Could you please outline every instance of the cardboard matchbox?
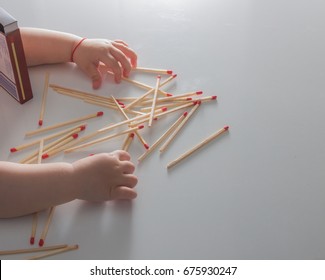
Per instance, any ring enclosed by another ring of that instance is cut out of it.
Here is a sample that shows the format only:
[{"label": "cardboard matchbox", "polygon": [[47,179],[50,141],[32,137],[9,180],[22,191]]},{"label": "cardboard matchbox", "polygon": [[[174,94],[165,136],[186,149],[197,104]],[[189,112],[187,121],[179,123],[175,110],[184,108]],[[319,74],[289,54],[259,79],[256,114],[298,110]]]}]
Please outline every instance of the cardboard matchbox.
[{"label": "cardboard matchbox", "polygon": [[0,7],[0,86],[14,98],[22,104],[29,100],[33,97],[24,51],[20,32],[17,21],[8,13],[4,9]]}]

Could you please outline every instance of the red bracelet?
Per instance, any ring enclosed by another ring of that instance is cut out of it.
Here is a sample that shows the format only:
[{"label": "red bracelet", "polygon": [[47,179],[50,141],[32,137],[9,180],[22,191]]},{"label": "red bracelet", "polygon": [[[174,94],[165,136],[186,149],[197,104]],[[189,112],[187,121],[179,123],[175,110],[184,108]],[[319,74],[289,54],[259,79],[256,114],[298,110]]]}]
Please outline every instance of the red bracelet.
[{"label": "red bracelet", "polygon": [[81,44],[83,41],[87,39],[88,38],[82,38],[73,49],[71,53],[71,56],[70,61],[73,62],[74,62],[73,57],[76,50]]}]

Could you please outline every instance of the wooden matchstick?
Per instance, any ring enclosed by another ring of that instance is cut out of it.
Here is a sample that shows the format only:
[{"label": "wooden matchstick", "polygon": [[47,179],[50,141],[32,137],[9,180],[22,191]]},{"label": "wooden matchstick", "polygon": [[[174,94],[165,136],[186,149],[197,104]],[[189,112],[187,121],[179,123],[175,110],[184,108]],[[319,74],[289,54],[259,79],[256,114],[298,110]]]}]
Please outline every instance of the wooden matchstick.
[{"label": "wooden matchstick", "polygon": [[54,124],[54,125],[38,129],[38,130],[28,132],[24,135],[29,136],[30,136],[45,132],[51,130],[64,126],[65,126],[79,122],[93,118],[99,117],[103,115],[103,112],[101,111],[96,113],[87,115],[82,117],[70,120],[65,122]]},{"label": "wooden matchstick", "polygon": [[[188,103],[178,106],[170,110],[169,109],[165,107],[161,109],[158,110],[161,112],[158,112],[154,115],[158,118],[165,115],[170,114],[175,112],[186,108],[191,107],[197,103],[194,102],[188,102]],[[131,127],[136,126],[137,126],[146,122],[150,119],[149,118],[147,115],[149,113],[146,113],[146,117],[139,119],[141,120],[137,120],[134,122],[132,122]]]},{"label": "wooden matchstick", "polygon": [[132,142],[134,138],[135,133],[134,135],[134,133],[129,133],[126,138],[122,146],[122,150],[127,151],[128,151],[129,147]]},{"label": "wooden matchstick", "polygon": [[64,248],[68,246],[67,244],[61,244],[59,245],[47,246],[43,247],[29,248],[24,249],[6,250],[0,251],[0,255],[4,255],[21,254],[37,252],[53,250],[60,249]]},{"label": "wooden matchstick", "polygon": [[[127,121],[129,118],[120,105],[114,97],[112,96],[113,101],[114,101],[116,106],[121,113]],[[147,150],[149,147],[149,145],[148,144],[141,135],[138,131],[133,132],[135,133],[140,141],[144,146]]]},{"label": "wooden matchstick", "polygon": [[[154,92],[155,88],[150,88],[147,92],[127,105],[127,106],[124,108],[129,109],[131,108],[144,99],[149,95]],[[172,80],[178,76],[175,74],[168,78],[164,81],[160,83],[159,89],[163,86],[170,82]]]},{"label": "wooden matchstick", "polygon": [[228,131],[229,128],[230,127],[226,126],[224,127],[213,134],[195,146],[180,156],[176,159],[170,162],[167,166],[167,168],[170,168],[174,166],[192,154],[199,149],[206,145],[213,140],[218,137],[225,132]]},{"label": "wooden matchstick", "polygon": [[175,138],[179,132],[184,126],[188,121],[190,118],[199,107],[201,103],[199,102],[197,102],[190,112],[188,114],[182,121],[178,127],[176,128],[168,139],[163,145],[160,149],[160,152],[164,152],[170,144]]},{"label": "wooden matchstick", "polygon": [[70,152],[94,145],[111,139],[122,135],[125,134],[127,134],[131,132],[135,132],[136,130],[144,128],[142,127],[144,126],[141,126],[137,127],[131,128],[121,132],[117,133],[104,137],[88,142],[85,143],[77,146],[73,146],[65,150],[65,152],[69,153]]},{"label": "wooden matchstick", "polygon": [[172,125],[155,143],[151,145],[149,149],[143,154],[138,158],[138,160],[139,162],[146,158],[151,152],[155,150],[162,141],[172,133],[175,129],[187,115],[187,112],[184,112]]},{"label": "wooden matchstick", "polygon": [[151,68],[141,67],[136,67],[131,70],[136,71],[148,73],[163,74],[167,74],[172,75],[173,73],[173,71],[172,70],[160,69]]},{"label": "wooden matchstick", "polygon": [[53,250],[43,254],[38,255],[28,258],[28,260],[33,260],[45,258],[51,256],[62,253],[69,251],[78,249],[80,247],[77,245],[72,245],[59,249]]},{"label": "wooden matchstick", "polygon": [[[68,133],[64,135],[58,139],[48,144],[44,147],[43,152],[45,152],[49,150],[53,147],[61,143],[66,139],[74,134],[84,130],[86,126],[82,125],[80,126],[75,127],[77,128],[73,128],[73,130],[69,129]],[[20,163],[31,163],[37,160],[37,157],[38,151],[36,151],[20,161]]]},{"label": "wooden matchstick", "polygon": [[38,216],[38,212],[36,212],[32,214],[33,218],[32,223],[32,229],[31,233],[30,240],[29,240],[31,245],[33,245],[35,241],[36,230],[37,228]]},{"label": "wooden matchstick", "polygon": [[39,145],[40,141],[43,140],[44,142],[51,139],[58,137],[71,131],[78,128],[84,128],[82,129],[83,131],[86,127],[86,123],[84,123],[74,127],[52,134],[48,136],[31,142],[14,147],[10,149],[11,152],[15,152],[20,151],[27,148],[35,145]]},{"label": "wooden matchstick", "polygon": [[47,72],[45,76],[45,80],[44,84],[43,95],[42,99],[40,115],[38,124],[40,125],[38,126],[42,126],[43,122],[44,115],[46,104],[47,97],[49,84],[49,73]]},{"label": "wooden matchstick", "polygon": [[[30,239],[30,244],[33,245],[35,241],[35,237],[36,233],[38,218],[38,212],[36,212],[33,214],[32,229]],[[42,156],[41,158],[43,151],[44,141],[45,140],[41,139],[39,145],[38,160],[38,164],[41,164],[42,158]]]},{"label": "wooden matchstick", "polygon": [[157,99],[158,90],[160,86],[161,76],[159,75],[158,74],[156,83],[155,87],[154,94],[153,98],[151,111],[150,114],[148,126],[151,127],[154,116],[155,111],[156,107]]},{"label": "wooden matchstick", "polygon": [[67,144],[74,140],[78,138],[78,134],[76,133],[66,139],[62,141],[48,150],[42,156],[43,159],[45,159],[57,154],[62,151],[65,150]]},{"label": "wooden matchstick", "polygon": [[49,214],[44,228],[39,241],[39,246],[42,247],[44,245],[45,241],[49,228],[50,224],[54,214],[55,206],[52,206],[49,211]]}]

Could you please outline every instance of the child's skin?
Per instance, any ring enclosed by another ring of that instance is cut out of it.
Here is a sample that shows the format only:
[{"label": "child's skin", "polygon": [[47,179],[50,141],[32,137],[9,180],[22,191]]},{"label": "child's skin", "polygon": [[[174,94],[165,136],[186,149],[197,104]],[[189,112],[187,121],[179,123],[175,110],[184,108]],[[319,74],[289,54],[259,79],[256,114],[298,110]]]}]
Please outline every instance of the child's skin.
[{"label": "child's skin", "polygon": [[[114,151],[116,152],[97,154],[71,163],[21,164],[0,161],[0,218],[7,218],[25,215],[78,199],[90,201],[104,201],[116,199],[133,199],[138,195],[134,189],[138,178],[133,174],[135,169],[134,165],[130,160],[130,155],[124,151]],[[109,70],[113,72],[117,83],[121,81],[122,76],[127,76],[132,67],[136,66],[137,56],[123,41],[110,41],[102,39],[86,39],[79,45],[73,56],[73,60],[92,80],[93,88],[100,88],[102,81],[101,74],[98,69],[99,63],[104,64]],[[28,66],[52,63],[62,63],[70,61],[72,51],[81,39],[80,37],[70,34],[52,31],[28,28],[22,28],[21,33]]]}]

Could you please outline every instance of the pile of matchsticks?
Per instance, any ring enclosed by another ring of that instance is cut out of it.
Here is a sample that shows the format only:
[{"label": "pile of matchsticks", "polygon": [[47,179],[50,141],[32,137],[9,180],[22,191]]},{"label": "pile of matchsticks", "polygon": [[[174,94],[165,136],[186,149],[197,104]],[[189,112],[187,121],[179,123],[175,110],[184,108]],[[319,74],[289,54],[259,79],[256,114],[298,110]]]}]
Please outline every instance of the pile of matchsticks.
[{"label": "pile of matchsticks", "polygon": [[[56,85],[54,84],[49,84],[49,75],[47,74],[45,79],[41,110],[38,124],[42,127],[48,89],[51,88],[57,93],[84,101],[84,102],[118,111],[123,116],[124,120],[120,122],[104,127],[94,132],[88,134],[82,137],[78,137],[80,132],[86,129],[86,124],[81,124],[69,129],[64,130],[47,136],[38,140],[12,148],[10,152],[15,152],[37,144],[42,140],[46,141],[61,136],[60,138],[44,146],[42,157],[44,159],[51,157],[63,151],[68,153],[95,145],[123,135],[127,135],[122,146],[123,150],[127,151],[135,135],[147,150],[138,158],[139,162],[143,160],[164,141],[166,141],[159,150],[162,154],[166,150],[202,103],[216,100],[218,96],[203,96],[203,91],[195,91],[174,95],[163,90],[162,87],[166,85],[178,76],[170,70],[146,68],[138,68],[134,70],[159,74],[156,79],[155,87],[152,87],[141,82],[123,77],[123,80],[147,91],[143,94],[136,97],[124,97],[102,96]],[[172,114],[179,111],[183,111],[173,125],[153,144],[149,145],[139,132],[147,122],[149,127],[153,126],[153,121],[161,118],[166,115]],[[32,136],[90,119],[102,116],[104,112],[100,111],[92,114],[75,119],[30,131],[26,133],[26,136]],[[229,126],[225,126],[168,164],[166,168],[170,168],[178,163],[228,130]],[[36,151],[31,154],[20,161],[20,163],[36,163],[38,151]],[[120,132],[108,135],[104,137],[98,138],[102,134],[107,133],[119,127],[128,125],[128,128]],[[167,75],[166,79],[162,82],[162,75]],[[187,108],[191,108],[189,112],[185,111]]]},{"label": "pile of matchsticks", "polygon": [[[175,139],[181,130],[203,103],[210,102],[216,100],[218,96],[203,96],[203,91],[194,91],[175,95],[167,92],[161,89],[177,77],[171,70],[157,69],[138,67],[133,71],[154,73],[156,75],[155,86],[153,87],[138,81],[127,78],[121,79],[146,91],[142,95],[134,97],[126,97],[102,96],[49,83],[49,74],[46,74],[38,129],[25,133],[28,137],[51,131],[57,129],[74,124],[75,126],[46,136],[25,144],[11,148],[10,152],[16,152],[32,146],[38,146],[37,150],[20,161],[25,164],[38,163],[61,152],[68,153],[89,147],[109,140],[124,135],[126,136],[121,148],[127,151],[132,143],[134,138],[138,138],[145,148],[145,152],[137,159],[140,163],[161,144],[160,153],[165,152],[169,146]],[[43,127],[47,95],[50,88],[55,92],[73,98],[81,100],[84,102],[118,111],[124,119],[123,121],[106,126],[94,132],[87,134],[82,137],[78,137],[80,132],[86,129],[87,123],[81,123],[92,118],[97,118],[102,116],[104,112],[101,111],[85,116],[49,126]],[[176,121],[153,143],[150,146],[139,131],[147,125],[149,129],[154,126],[154,120],[161,120],[164,115],[178,114]],[[169,163],[166,168],[171,168],[182,161],[189,156],[221,135],[228,130],[229,126],[224,126],[184,153]],[[39,246],[43,246],[45,239],[54,211],[54,207],[52,207],[49,212],[47,221],[39,242]],[[29,243],[34,244],[37,221],[37,213],[34,213],[32,232]],[[127,126],[124,130],[119,132],[100,137],[100,135],[106,134],[115,129],[123,126]]]}]

